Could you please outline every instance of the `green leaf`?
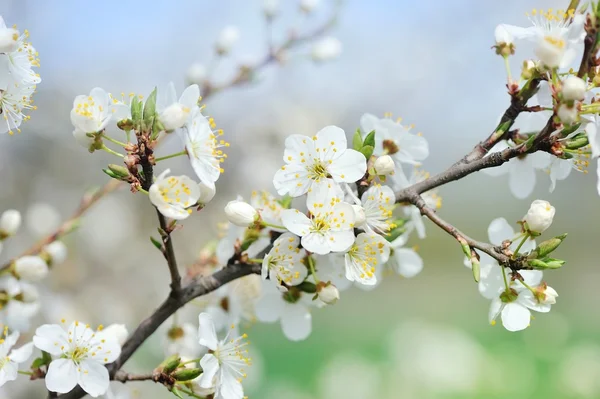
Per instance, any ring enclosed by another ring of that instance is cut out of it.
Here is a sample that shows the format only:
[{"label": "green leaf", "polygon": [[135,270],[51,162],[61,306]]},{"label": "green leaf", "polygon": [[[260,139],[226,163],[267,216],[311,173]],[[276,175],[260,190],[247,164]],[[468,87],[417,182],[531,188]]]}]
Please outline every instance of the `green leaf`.
[{"label": "green leaf", "polygon": [[190,368],[184,367],[173,372],[171,375],[175,380],[180,381],[188,381],[192,380],[196,378],[202,374],[203,370],[200,368]]},{"label": "green leaf", "polygon": [[304,292],[309,293],[316,293],[316,285],[313,283],[306,281],[305,281],[300,284],[296,286],[299,289]]},{"label": "green leaf", "polygon": [[566,141],[566,148],[574,150],[574,149],[578,149],[585,146],[589,144],[589,140],[587,134],[585,133],[580,133]]},{"label": "green leaf", "polygon": [[288,194],[286,194],[280,199],[278,201],[281,205],[283,208],[288,209],[292,206],[291,205],[293,198]]},{"label": "green leaf", "polygon": [[181,399],[184,399],[181,393],[178,388],[174,386],[171,390],[172,393],[177,397]]},{"label": "green leaf", "polygon": [[369,160],[373,153],[374,147],[372,146],[363,146],[360,150],[361,153],[365,156],[367,160]]},{"label": "green leaf", "polygon": [[44,365],[45,365],[45,363],[43,358],[36,358],[33,362],[30,368],[33,369],[37,369]]},{"label": "green leaf", "polygon": [[130,103],[131,109],[132,121],[136,124],[137,124],[141,121],[142,117],[142,108],[143,104],[136,95],[131,100],[131,105]]},{"label": "green leaf", "polygon": [[365,138],[363,142],[363,148],[366,146],[370,146],[374,148],[375,144],[375,130],[369,132]]},{"label": "green leaf", "polygon": [[359,151],[363,146],[362,135],[359,127],[354,134],[353,139],[353,149]]},{"label": "green leaf", "polygon": [[156,114],[157,87],[156,86],[147,99],[144,106],[143,113],[143,119],[145,127],[148,131],[152,131]]},{"label": "green leaf", "polygon": [[152,243],[158,250],[163,251],[163,243],[158,240],[151,236],[150,235],[150,240]]},{"label": "green leaf", "polygon": [[119,180],[121,180],[121,178],[115,174],[115,173],[108,169],[102,169],[103,172],[112,178]]}]

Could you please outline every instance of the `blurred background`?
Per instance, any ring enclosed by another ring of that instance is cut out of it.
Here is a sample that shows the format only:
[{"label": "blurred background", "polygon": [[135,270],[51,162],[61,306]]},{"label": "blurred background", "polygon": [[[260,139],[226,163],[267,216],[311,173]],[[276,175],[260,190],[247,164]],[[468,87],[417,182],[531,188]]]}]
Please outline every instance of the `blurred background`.
[{"label": "blurred background", "polygon": [[[478,173],[441,189],[443,200],[442,216],[473,237],[486,241],[489,221],[502,215],[513,223],[523,216],[534,198],[550,200],[558,212],[549,234],[570,233],[558,253],[568,264],[544,277],[561,295],[550,314],[539,314],[526,331],[514,334],[487,323],[488,301],[480,296],[455,241],[429,223],[427,240],[412,239],[425,263],[425,270],[411,281],[390,275],[376,291],[346,290],[336,306],[313,311],[313,333],[305,342],[287,342],[278,323],[249,327],[255,364],[245,385],[249,397],[270,399],[439,398],[600,398],[600,289],[597,242],[599,215],[594,168],[589,175],[574,173],[549,194],[549,178],[540,171],[534,194],[526,200],[517,200],[509,193],[507,176],[494,178]],[[286,63],[262,69],[254,84],[217,93],[207,101],[206,114],[212,115],[231,143],[224,173],[217,183],[217,196],[204,211],[187,220],[174,237],[180,265],[190,265],[203,245],[217,235],[217,223],[223,220],[222,204],[240,194],[248,199],[252,189],[272,190],[272,175],[280,165],[286,136],[293,133],[311,134],[331,123],[353,133],[363,112],[401,116],[429,139],[431,155],[423,167],[433,173],[443,170],[491,132],[508,103],[503,62],[491,49],[496,24],[529,25],[524,12],[541,7],[565,8],[568,1],[534,0],[420,2],[407,0],[345,1],[331,34],[343,42],[343,53],[334,61],[315,65],[306,46],[290,53]],[[15,208],[23,212],[27,226],[2,252],[3,261],[17,254],[72,213],[84,192],[108,180],[100,169],[115,160],[105,153],[90,154],[73,140],[69,114],[74,97],[97,86],[113,93],[147,93],[172,81],[180,92],[185,86],[185,73],[193,62],[214,63],[213,42],[224,25],[237,25],[242,37],[229,56],[216,64],[210,79],[221,83],[231,78],[240,64],[259,61],[266,53],[267,31],[259,0],[104,1],[100,2],[24,0],[1,0],[0,11],[6,22],[30,31],[30,40],[40,53],[42,82],[35,97],[37,108],[18,136],[0,136],[0,210]],[[44,306],[37,323],[77,318],[96,324],[125,323],[131,331],[167,296],[167,267],[147,238],[156,231],[156,217],[147,197],[121,190],[105,199],[83,218],[81,229],[67,238],[71,257],[40,285]],[[273,23],[273,39],[279,44],[293,26],[300,32],[309,31],[328,18],[333,5],[324,0],[310,17],[300,15],[296,1],[282,0],[281,14]],[[160,330],[125,367],[130,371],[146,371],[162,359]],[[7,384],[0,398],[42,398],[42,381],[30,384]],[[167,398],[171,396],[162,386],[126,384],[138,398]],[[194,174],[185,159],[176,158],[165,163],[175,173]],[[180,151],[180,141],[173,136],[162,145],[161,154]],[[519,60],[532,52],[518,46],[512,70],[518,74]],[[197,324],[198,306],[188,305],[188,319]]]}]

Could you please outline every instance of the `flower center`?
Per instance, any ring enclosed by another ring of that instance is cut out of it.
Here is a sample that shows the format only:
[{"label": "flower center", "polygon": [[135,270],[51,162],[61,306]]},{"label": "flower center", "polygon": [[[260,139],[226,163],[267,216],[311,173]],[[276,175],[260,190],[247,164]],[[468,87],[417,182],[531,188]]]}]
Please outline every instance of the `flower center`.
[{"label": "flower center", "polygon": [[229,306],[230,308],[229,299],[228,297],[223,297],[220,302],[220,306],[225,312],[229,312]]},{"label": "flower center", "polygon": [[546,36],[545,35],[544,40],[551,45],[560,49],[563,49],[565,46],[565,42],[562,38],[551,36]]},{"label": "flower center", "polygon": [[90,348],[76,346],[75,349],[67,356],[70,358],[75,362],[79,362],[87,357],[88,352]]},{"label": "flower center", "polygon": [[322,233],[330,229],[330,224],[327,218],[319,215],[313,219],[313,222],[310,231],[316,233]]},{"label": "flower center", "polygon": [[184,335],[185,334],[183,329],[181,327],[177,326],[176,326],[169,329],[167,335],[171,340],[176,340],[182,338]]},{"label": "flower center", "polygon": [[392,155],[398,152],[399,151],[399,147],[393,140],[387,139],[383,141],[383,144],[384,154]]}]

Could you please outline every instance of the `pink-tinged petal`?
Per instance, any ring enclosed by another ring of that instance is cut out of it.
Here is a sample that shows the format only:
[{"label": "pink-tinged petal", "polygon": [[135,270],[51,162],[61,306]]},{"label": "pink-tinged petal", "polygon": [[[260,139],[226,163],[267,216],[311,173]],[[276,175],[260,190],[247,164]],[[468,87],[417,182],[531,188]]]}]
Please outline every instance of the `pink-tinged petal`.
[{"label": "pink-tinged petal", "polygon": [[423,268],[423,261],[421,257],[414,250],[406,248],[396,248],[393,255],[395,257],[397,267],[396,272],[406,278],[411,278],[415,276],[421,272]]},{"label": "pink-tinged petal", "polygon": [[97,397],[106,393],[109,387],[110,380],[108,371],[104,365],[92,360],[84,360],[79,364],[78,371],[78,382],[83,390],[93,397]]},{"label": "pink-tinged petal", "polygon": [[35,335],[33,338],[34,345],[39,349],[47,352],[53,355],[59,355],[63,353],[62,347],[69,347],[68,339],[66,331],[58,325],[51,325],[48,324],[37,327]]},{"label": "pink-tinged petal", "polygon": [[10,359],[15,362],[18,363],[22,363],[28,360],[31,356],[33,352],[33,342],[29,342],[29,343],[22,345],[20,348],[12,350],[10,354]]},{"label": "pink-tinged petal", "polygon": [[46,386],[49,391],[60,393],[65,393],[69,392],[77,385],[78,381],[77,365],[71,359],[56,359],[51,362],[45,378]]},{"label": "pink-tinged petal", "polygon": [[504,305],[502,301],[501,301],[499,297],[496,297],[492,299],[488,313],[488,323],[493,324],[496,319],[499,315],[502,310]]},{"label": "pink-tinged petal", "polygon": [[510,225],[506,219],[501,217],[500,218],[493,219],[488,228],[488,237],[491,243],[496,246],[501,245],[502,241],[507,240],[511,240],[514,238],[515,232],[511,225]]},{"label": "pink-tinged petal", "polygon": [[331,252],[331,243],[327,235],[318,233],[308,233],[310,234],[303,235],[301,241],[302,246],[308,251],[321,255],[327,254]]},{"label": "pink-tinged petal", "polygon": [[327,168],[328,171],[336,182],[343,182],[352,183],[357,181],[363,177],[366,171],[367,165],[365,156],[360,152],[350,149],[346,149],[343,154],[333,161]]},{"label": "pink-tinged petal", "polygon": [[271,293],[265,294],[256,302],[255,307],[255,312],[257,319],[263,322],[270,323],[274,322],[279,320],[284,311],[285,303],[281,296],[282,294],[277,291]]},{"label": "pink-tinged petal", "polygon": [[316,135],[316,140],[314,140],[315,150],[322,161],[336,160],[344,153],[347,147],[347,142],[345,132],[340,128],[336,126],[327,126],[320,130]]},{"label": "pink-tinged petal", "polygon": [[281,318],[281,324],[284,335],[289,339],[293,341],[298,341],[306,339],[310,335],[312,328],[312,320],[311,315],[307,307],[301,304],[286,304],[285,310]]},{"label": "pink-tinged petal", "polygon": [[516,331],[520,331],[528,327],[530,323],[531,318],[531,314],[529,310],[524,306],[516,302],[506,303],[501,313],[502,324],[507,330],[512,332]]},{"label": "pink-tinged petal", "polygon": [[211,315],[207,313],[200,313],[199,318],[199,329],[198,333],[199,339],[199,344],[208,348],[212,350],[216,350],[218,345],[218,341],[213,320]]},{"label": "pink-tinged petal", "polygon": [[281,218],[283,226],[287,229],[294,234],[302,237],[310,233],[310,229],[312,225],[311,220],[303,213],[295,209],[286,209],[281,212]]},{"label": "pink-tinged petal", "polygon": [[536,177],[535,176],[535,172],[529,162],[517,158],[513,158],[510,162],[510,167],[509,186],[512,193],[517,199],[526,199],[533,191],[535,184]]},{"label": "pink-tinged petal", "polygon": [[217,358],[212,354],[205,354],[200,361],[200,366],[202,367],[203,373],[200,377],[198,384],[203,388],[210,388],[214,386],[214,378],[219,370],[219,362]]},{"label": "pink-tinged petal", "polygon": [[303,165],[297,164],[290,164],[278,169],[274,176],[273,183],[275,188],[279,195],[283,195],[288,194],[293,197],[297,197],[302,195],[309,191],[310,187],[315,181],[309,178],[307,170]]}]

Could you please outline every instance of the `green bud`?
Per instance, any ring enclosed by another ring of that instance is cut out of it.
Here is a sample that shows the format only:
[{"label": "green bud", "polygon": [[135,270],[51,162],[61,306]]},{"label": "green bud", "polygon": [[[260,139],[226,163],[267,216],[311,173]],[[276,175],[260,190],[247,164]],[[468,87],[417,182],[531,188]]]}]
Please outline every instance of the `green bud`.
[{"label": "green bud", "polygon": [[108,169],[102,169],[102,171],[110,177],[119,180],[121,180],[120,177],[110,170]]},{"label": "green bud", "polygon": [[406,232],[406,228],[405,226],[406,220],[402,219],[398,219],[391,222],[397,226],[395,227],[389,231],[387,235],[383,236],[388,242],[392,242]]},{"label": "green bud", "polygon": [[158,240],[151,236],[150,235],[150,239],[152,243],[158,250],[163,251],[163,243]]},{"label": "green bud", "polygon": [[578,149],[585,146],[589,144],[589,141],[586,133],[579,133],[566,141],[565,146],[568,149],[575,150],[573,149]]},{"label": "green bud", "polygon": [[360,150],[361,153],[365,156],[368,161],[373,154],[374,148],[375,147],[368,145],[364,145]]},{"label": "green bud", "polygon": [[316,293],[317,289],[316,285],[314,283],[306,281],[305,281],[295,287],[304,292],[309,293]]},{"label": "green bud", "polygon": [[353,139],[353,149],[359,151],[363,146],[361,131],[359,127],[354,134]]},{"label": "green bud", "polygon": [[471,261],[473,277],[475,282],[479,282],[480,280],[480,264],[479,260],[475,257],[471,257]]},{"label": "green bud", "polygon": [[544,261],[547,265],[549,269],[557,269],[563,266],[566,262],[563,260],[552,258],[545,258]]},{"label": "green bud", "polygon": [[548,265],[543,261],[539,259],[529,259],[528,261],[527,259],[527,264],[531,267],[535,269],[542,270],[544,270],[548,268]]},{"label": "green bud", "polygon": [[366,146],[370,146],[374,148],[375,146],[375,130],[374,130],[370,132],[369,132],[367,136],[365,138],[363,142],[363,148]]},{"label": "green bud", "polygon": [[177,397],[181,399],[184,399],[181,393],[177,387],[175,386],[174,385],[171,389],[171,393],[172,393]]},{"label": "green bud", "polygon": [[181,361],[181,359],[179,355],[172,355],[164,360],[158,367],[159,370],[166,374],[170,374],[172,372],[180,365]]},{"label": "green bud", "polygon": [[566,238],[567,234],[563,234],[563,235],[552,238],[541,243],[538,246],[529,256],[529,258],[544,258],[556,249],[557,249],[564,239]]},{"label": "green bud", "polygon": [[173,372],[171,375],[175,380],[180,381],[188,381],[192,380],[196,378],[202,374],[203,370],[200,368],[182,368]]},{"label": "green bud", "polygon": [[113,172],[113,173],[121,178],[129,178],[130,174],[129,170],[125,167],[121,165],[111,164],[108,165],[109,170]]}]

